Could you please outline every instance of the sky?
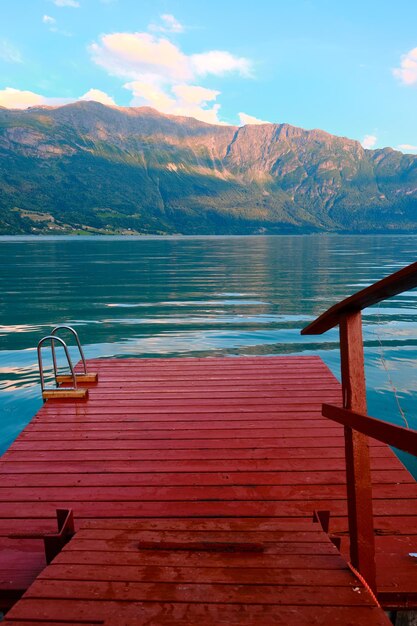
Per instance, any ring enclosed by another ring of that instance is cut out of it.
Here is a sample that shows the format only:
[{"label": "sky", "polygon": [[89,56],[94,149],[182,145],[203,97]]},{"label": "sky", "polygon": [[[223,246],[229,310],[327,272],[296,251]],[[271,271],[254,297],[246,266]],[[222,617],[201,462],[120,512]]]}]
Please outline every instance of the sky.
[{"label": "sky", "polygon": [[318,128],[334,134],[358,140],[367,148],[393,147],[417,155],[417,0],[211,0],[207,2],[190,0],[0,0],[0,106],[24,108],[41,104],[58,105],[84,99],[122,106],[151,106],[164,113],[191,116],[210,123],[241,125],[251,123],[287,123],[309,129]]}]

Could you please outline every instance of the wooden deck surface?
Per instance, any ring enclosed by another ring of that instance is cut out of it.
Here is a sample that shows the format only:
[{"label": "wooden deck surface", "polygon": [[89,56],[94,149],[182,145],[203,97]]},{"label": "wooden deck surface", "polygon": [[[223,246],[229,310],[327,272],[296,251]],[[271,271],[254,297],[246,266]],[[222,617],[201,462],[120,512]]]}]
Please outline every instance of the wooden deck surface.
[{"label": "wooden deck surface", "polygon": [[269,522],[264,530],[262,523],[226,522],[214,519],[202,523],[197,520],[147,520],[140,522],[129,520],[114,521],[105,519],[88,523],[41,574],[22,599],[9,613],[5,626],[33,625],[68,624],[106,624],[113,626],[137,626],[146,624],[158,626],[188,625],[291,626],[343,626],[363,624],[369,626],[389,626],[390,622],[358,579],[354,576],[344,560],[319,525],[304,521],[296,522],[295,527],[278,521]]},{"label": "wooden deck surface", "polygon": [[[98,519],[111,525],[123,520],[167,525],[196,523],[208,530],[215,519],[226,531],[237,528],[254,531],[275,529],[281,523],[290,531],[310,520],[314,509],[331,510],[331,531],[342,535],[342,551],[347,552],[347,530],[343,428],[321,416],[321,403],[340,403],[340,385],[318,357],[242,357],[236,358],[95,360],[88,363],[90,370],[99,372],[99,383],[89,387],[88,401],[49,400],[0,461],[0,545],[4,557],[0,566],[0,598],[26,587],[44,566],[41,541],[9,539],[10,533],[55,531],[55,508],[73,508],[77,528]],[[371,441],[377,550],[378,591],[386,606],[417,605],[417,562],[408,553],[417,551],[417,484],[388,447]]]}]

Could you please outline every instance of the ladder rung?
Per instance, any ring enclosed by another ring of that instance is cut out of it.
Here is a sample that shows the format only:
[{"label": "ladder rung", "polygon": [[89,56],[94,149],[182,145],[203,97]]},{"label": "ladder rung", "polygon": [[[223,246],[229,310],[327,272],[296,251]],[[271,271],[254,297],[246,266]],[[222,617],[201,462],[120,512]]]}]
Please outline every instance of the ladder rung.
[{"label": "ladder rung", "polygon": [[[98,373],[76,373],[76,378],[78,383],[96,383],[98,380]],[[57,375],[56,378],[57,383],[72,383],[73,381],[72,375]]]}]

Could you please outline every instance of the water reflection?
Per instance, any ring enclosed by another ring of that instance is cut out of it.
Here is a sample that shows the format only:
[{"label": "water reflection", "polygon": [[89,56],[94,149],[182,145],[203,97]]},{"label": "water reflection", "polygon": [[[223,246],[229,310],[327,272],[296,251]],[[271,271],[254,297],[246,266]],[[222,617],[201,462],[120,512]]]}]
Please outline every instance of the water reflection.
[{"label": "water reflection", "polygon": [[[8,445],[40,405],[34,346],[57,323],[77,326],[88,357],[249,355],[280,354],[319,354],[338,376],[338,333],[334,330],[323,336],[302,337],[299,332],[302,327],[336,301],[415,260],[416,236],[288,236],[278,237],[115,238],[0,239],[0,258],[3,270],[0,277],[0,384],[3,391],[1,401],[0,450]],[[401,418],[393,392],[393,386],[410,422],[415,424],[417,389],[417,334],[416,291],[409,291],[365,312],[364,327],[370,413],[399,422]]]}]

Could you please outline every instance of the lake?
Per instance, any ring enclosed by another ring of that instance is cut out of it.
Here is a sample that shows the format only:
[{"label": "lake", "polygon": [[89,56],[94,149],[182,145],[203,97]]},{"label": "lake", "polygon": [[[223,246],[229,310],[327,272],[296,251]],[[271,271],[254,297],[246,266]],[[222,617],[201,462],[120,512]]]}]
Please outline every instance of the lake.
[{"label": "lake", "polygon": [[[209,237],[63,237],[57,238],[1,237],[0,316],[0,452],[5,450],[41,406],[36,350],[37,342],[58,323],[74,326],[78,332],[87,357],[154,357],[319,354],[339,379],[338,332],[334,329],[322,336],[301,337],[300,329],[337,301],[416,260],[417,236],[364,236],[316,235],[310,236]],[[403,425],[405,418],[412,429],[417,427],[417,291],[410,291],[364,311],[364,331],[369,414]],[[416,476],[417,463],[404,457]]]}]

